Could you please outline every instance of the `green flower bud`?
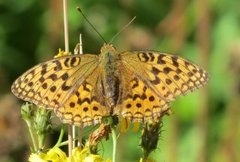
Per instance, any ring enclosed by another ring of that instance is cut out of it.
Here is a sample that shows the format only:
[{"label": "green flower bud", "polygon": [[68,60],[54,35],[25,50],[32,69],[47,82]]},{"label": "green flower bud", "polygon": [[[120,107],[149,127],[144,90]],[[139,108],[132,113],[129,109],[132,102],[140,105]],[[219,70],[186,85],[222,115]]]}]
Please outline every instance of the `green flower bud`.
[{"label": "green flower bud", "polygon": [[29,103],[26,103],[22,105],[21,108],[21,115],[23,119],[27,122],[27,121],[31,121],[34,115],[34,108],[33,104]]},{"label": "green flower bud", "polygon": [[159,135],[161,132],[161,130],[160,130],[162,126],[161,122],[149,122],[145,124],[142,133],[141,140],[140,144],[142,148],[143,152],[143,158],[146,159],[148,159],[147,158],[151,152],[157,148],[158,141],[159,139]]},{"label": "green flower bud", "polygon": [[51,115],[51,111],[49,111],[43,108],[38,108],[34,117],[34,121],[33,125],[34,129],[36,132],[36,134],[40,135],[45,134],[49,132],[51,128],[51,119],[50,121]]}]

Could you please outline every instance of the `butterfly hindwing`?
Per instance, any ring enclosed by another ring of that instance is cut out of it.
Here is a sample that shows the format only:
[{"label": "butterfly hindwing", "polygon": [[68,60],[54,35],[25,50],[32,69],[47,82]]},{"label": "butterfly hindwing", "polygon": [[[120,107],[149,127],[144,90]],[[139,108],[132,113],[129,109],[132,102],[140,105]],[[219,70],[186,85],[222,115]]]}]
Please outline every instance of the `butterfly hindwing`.
[{"label": "butterfly hindwing", "polygon": [[135,122],[145,122],[151,120],[158,120],[160,116],[170,111],[168,106],[168,102],[164,99],[160,98],[151,88],[147,86],[145,81],[140,79],[134,72],[129,69],[126,65],[122,64],[121,68],[121,72],[125,74],[126,75],[121,75],[121,89],[120,91],[121,93],[119,97],[119,101],[117,105],[114,113],[116,114],[120,114],[125,118],[127,118]]},{"label": "butterfly hindwing", "polygon": [[102,73],[101,68],[97,68],[94,72],[86,77],[84,81],[78,88],[68,99],[64,105],[56,110],[57,115],[61,117],[64,122],[77,125],[82,127],[99,123],[101,122],[102,117],[111,115],[110,114],[110,109],[107,109],[104,98],[102,92],[103,92],[103,88],[101,83],[101,79]]}]

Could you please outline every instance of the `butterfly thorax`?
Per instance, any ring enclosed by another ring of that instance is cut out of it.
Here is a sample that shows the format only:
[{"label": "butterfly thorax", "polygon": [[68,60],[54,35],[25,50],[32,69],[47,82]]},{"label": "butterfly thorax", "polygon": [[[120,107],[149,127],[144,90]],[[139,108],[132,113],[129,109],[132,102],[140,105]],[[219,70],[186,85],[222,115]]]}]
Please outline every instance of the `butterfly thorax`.
[{"label": "butterfly thorax", "polygon": [[102,71],[103,71],[102,82],[104,88],[103,89],[104,92],[103,92],[105,99],[106,105],[112,110],[115,105],[116,105],[119,95],[119,73],[118,69],[119,63],[119,54],[114,47],[110,44],[107,44],[102,47],[100,57],[102,65],[101,67],[103,68]]}]

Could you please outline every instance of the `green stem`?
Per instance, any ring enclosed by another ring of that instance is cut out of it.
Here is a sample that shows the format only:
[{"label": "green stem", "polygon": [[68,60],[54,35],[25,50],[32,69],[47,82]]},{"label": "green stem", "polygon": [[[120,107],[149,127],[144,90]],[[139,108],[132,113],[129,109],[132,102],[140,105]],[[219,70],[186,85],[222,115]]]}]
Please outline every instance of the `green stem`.
[{"label": "green stem", "polygon": [[31,122],[27,120],[26,119],[27,126],[28,124],[28,129],[32,140],[34,152],[37,152],[38,149],[34,135]]},{"label": "green stem", "polygon": [[60,147],[61,145],[64,133],[64,130],[62,126],[58,140],[54,147]]},{"label": "green stem", "polygon": [[42,149],[44,144],[45,138],[45,134],[42,134],[38,135],[38,144],[39,142],[38,146],[41,150]]},{"label": "green stem", "polygon": [[111,127],[111,131],[113,143],[113,149],[112,158],[112,162],[116,162],[116,154],[117,140],[116,132],[115,128]]},{"label": "green stem", "polygon": [[61,142],[58,146],[59,147],[68,145],[69,142],[67,141],[63,141],[65,142]]},{"label": "green stem", "polygon": [[147,153],[144,153],[143,157],[143,161],[141,162],[146,162],[148,157]]}]

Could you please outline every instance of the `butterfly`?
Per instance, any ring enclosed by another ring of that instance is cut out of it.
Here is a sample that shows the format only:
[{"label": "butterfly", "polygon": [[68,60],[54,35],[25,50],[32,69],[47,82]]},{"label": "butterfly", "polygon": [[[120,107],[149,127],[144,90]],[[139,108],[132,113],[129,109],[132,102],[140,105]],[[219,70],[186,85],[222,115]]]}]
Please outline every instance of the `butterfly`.
[{"label": "butterfly", "polygon": [[207,83],[208,79],[208,75],[206,71],[187,60],[180,57],[154,51],[133,51],[119,52],[114,48],[112,44],[104,44],[99,55],[89,54],[63,56],[38,64],[19,77],[13,84],[11,88],[14,95],[21,99],[49,109],[53,109],[57,115],[63,122],[76,125],[83,127],[95,124],[101,123],[103,117],[115,115],[137,122],[157,121],[165,113],[169,110],[169,103],[177,98],[177,96],[184,95],[188,92],[201,87]]}]

